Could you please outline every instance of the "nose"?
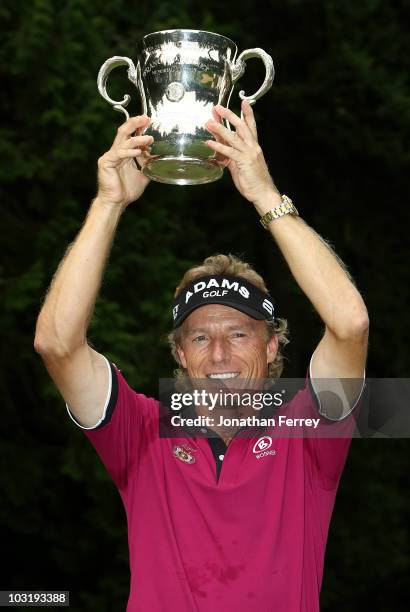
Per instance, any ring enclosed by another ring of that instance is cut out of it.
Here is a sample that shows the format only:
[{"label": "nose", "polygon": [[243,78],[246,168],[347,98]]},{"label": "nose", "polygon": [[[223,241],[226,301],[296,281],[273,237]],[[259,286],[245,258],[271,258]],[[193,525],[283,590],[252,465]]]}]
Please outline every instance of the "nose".
[{"label": "nose", "polygon": [[221,339],[213,339],[211,346],[211,358],[213,362],[219,364],[228,361],[230,356],[229,348],[228,344],[225,340]]}]

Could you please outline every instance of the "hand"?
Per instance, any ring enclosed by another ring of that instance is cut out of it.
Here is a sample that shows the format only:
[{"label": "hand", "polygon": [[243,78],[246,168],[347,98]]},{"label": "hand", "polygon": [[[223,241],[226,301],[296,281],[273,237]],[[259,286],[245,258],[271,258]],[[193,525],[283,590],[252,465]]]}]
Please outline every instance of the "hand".
[{"label": "hand", "polygon": [[[232,178],[237,189],[248,201],[255,202],[264,197],[266,193],[274,191],[278,193],[271,177],[261,148],[258,143],[256,122],[252,108],[248,101],[244,100],[242,104],[242,112],[244,119],[241,119],[230,110],[220,105],[214,107],[213,114],[216,121],[209,120],[205,125],[208,131],[212,133],[218,142],[212,140],[206,141],[207,145],[216,152],[216,158],[220,164],[229,168]],[[221,118],[227,119],[237,130],[232,132],[221,124]]]},{"label": "hand", "polygon": [[140,134],[151,122],[149,116],[144,115],[130,118],[118,128],[117,134],[111,147],[98,161],[98,199],[124,208],[141,196],[150,181],[136,166],[134,159],[143,164],[143,152],[153,141],[153,137]]}]

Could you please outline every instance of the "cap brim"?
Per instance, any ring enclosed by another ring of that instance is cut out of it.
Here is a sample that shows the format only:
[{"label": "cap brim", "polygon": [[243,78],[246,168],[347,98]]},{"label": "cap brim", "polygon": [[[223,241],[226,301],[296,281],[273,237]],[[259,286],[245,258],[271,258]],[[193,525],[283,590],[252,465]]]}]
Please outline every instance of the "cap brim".
[{"label": "cap brim", "polygon": [[266,317],[259,311],[245,304],[239,304],[236,302],[229,301],[225,298],[213,298],[209,299],[206,303],[196,304],[193,305],[184,312],[184,316],[180,319],[176,319],[174,327],[179,327],[187,318],[193,311],[199,308],[206,306],[210,304],[218,304],[227,306],[242,312],[247,315],[256,320],[270,320],[274,318],[268,315],[268,312]]}]

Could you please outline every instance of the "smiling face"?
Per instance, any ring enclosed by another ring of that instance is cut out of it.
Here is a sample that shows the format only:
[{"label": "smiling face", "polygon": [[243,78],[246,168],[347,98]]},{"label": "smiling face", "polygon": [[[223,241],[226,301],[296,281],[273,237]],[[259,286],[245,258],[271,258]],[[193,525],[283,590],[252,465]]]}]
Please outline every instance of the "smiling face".
[{"label": "smiling face", "polygon": [[179,359],[191,379],[196,378],[222,380],[229,380],[233,378],[252,379],[259,379],[266,378],[268,374],[268,364],[274,361],[278,348],[276,336],[268,340],[265,320],[256,320],[233,308],[218,304],[211,304],[197,308],[192,312],[182,324],[180,344],[177,348]]}]

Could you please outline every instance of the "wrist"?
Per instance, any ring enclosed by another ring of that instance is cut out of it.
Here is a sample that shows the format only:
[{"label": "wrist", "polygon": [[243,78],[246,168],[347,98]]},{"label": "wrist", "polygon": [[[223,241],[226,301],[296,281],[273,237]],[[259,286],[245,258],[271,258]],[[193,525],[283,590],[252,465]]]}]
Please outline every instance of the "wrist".
[{"label": "wrist", "polygon": [[115,202],[111,201],[108,199],[98,194],[92,201],[91,206],[93,208],[105,210],[111,214],[118,216],[122,214],[126,207],[123,203]]},{"label": "wrist", "polygon": [[256,210],[261,217],[265,214],[270,210],[282,204],[282,199],[281,195],[278,190],[274,187],[267,190],[252,202]]}]

